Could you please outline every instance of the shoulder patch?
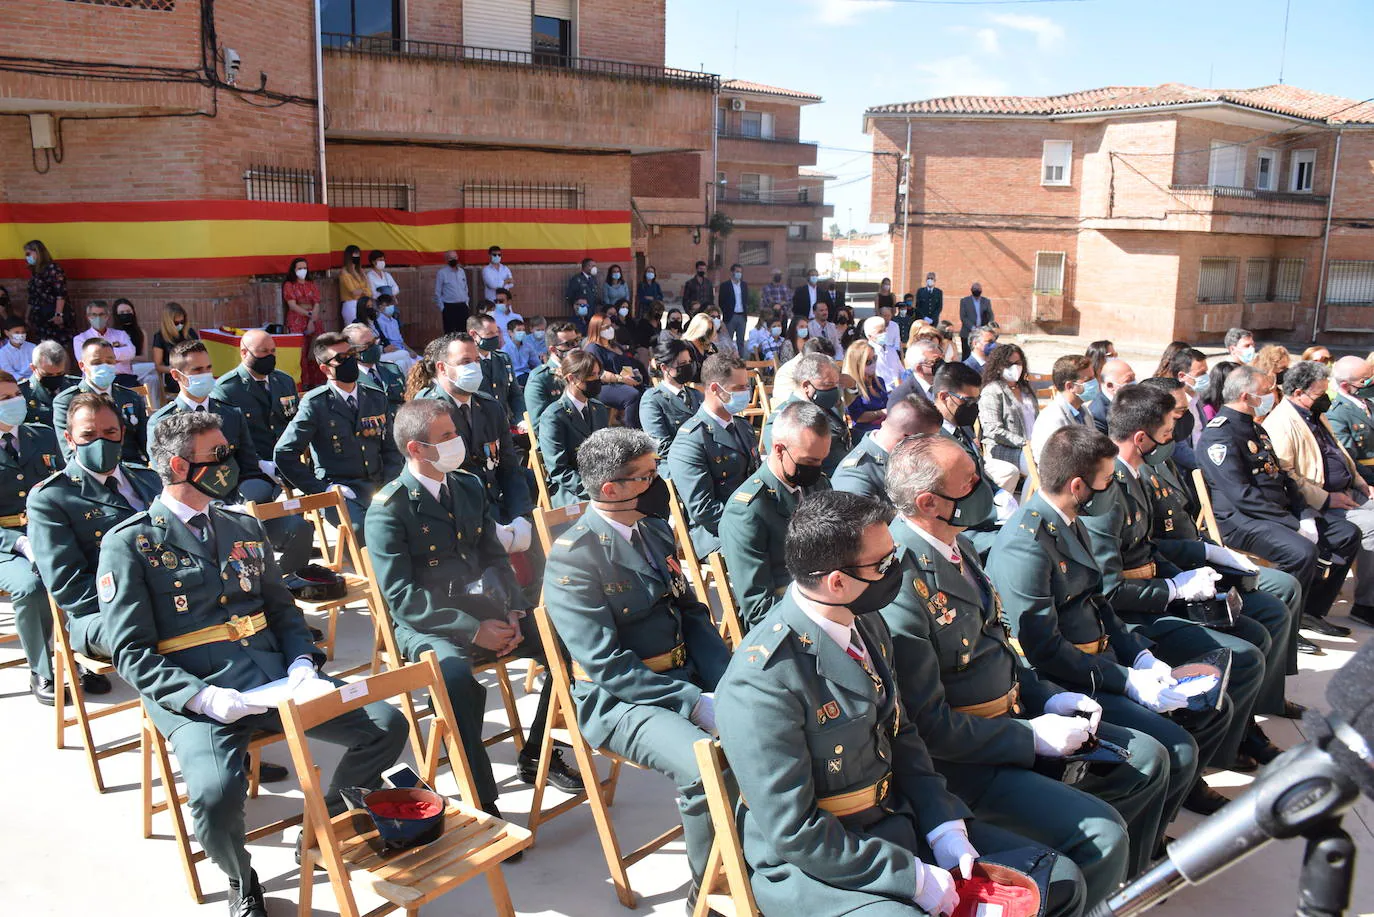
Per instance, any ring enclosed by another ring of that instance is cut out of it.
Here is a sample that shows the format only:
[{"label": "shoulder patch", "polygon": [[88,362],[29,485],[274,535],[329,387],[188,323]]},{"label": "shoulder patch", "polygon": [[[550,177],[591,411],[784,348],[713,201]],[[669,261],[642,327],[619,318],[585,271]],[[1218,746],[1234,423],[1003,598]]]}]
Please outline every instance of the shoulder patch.
[{"label": "shoulder patch", "polygon": [[106,572],[100,578],[98,584],[98,597],[100,601],[108,604],[114,599],[117,591],[115,580],[115,576],[113,572]]},{"label": "shoulder patch", "polygon": [[386,484],[375,492],[372,499],[372,503],[381,503],[385,504],[395,493],[402,489],[402,483],[400,479],[396,478]]},{"label": "shoulder patch", "polygon": [[31,496],[37,493],[55,480],[59,478],[66,480],[70,482],[71,480],[64,471],[59,471],[53,473],[35,485],[30,491]]},{"label": "shoulder patch", "polygon": [[1223,415],[1218,415],[1206,424],[1206,428],[1218,428],[1225,425],[1229,419]]},{"label": "shoulder patch", "polygon": [[844,468],[856,467],[861,461],[861,456],[849,456],[842,460],[839,467]]},{"label": "shoulder patch", "polygon": [[569,529],[555,540],[554,544],[560,546],[567,547],[571,547],[591,532],[590,528],[584,523],[578,523]]},{"label": "shoulder patch", "polygon": [[1215,443],[1207,448],[1206,453],[1207,457],[1211,460],[1214,465],[1221,466],[1226,459],[1228,452],[1228,446],[1224,443]]},{"label": "shoulder patch", "polygon": [[788,625],[779,620],[772,620],[767,616],[759,625],[749,632],[744,643],[736,651],[736,655],[743,655],[749,664],[760,667],[766,667],[770,661],[783,654],[781,652],[791,645],[787,639],[789,635],[795,636],[795,646],[808,645],[802,640],[813,641],[814,636],[795,634]]},{"label": "shoulder patch", "polygon": [[736,501],[748,504],[758,495],[763,488],[761,479],[757,477],[752,477],[738,488],[734,496]]}]

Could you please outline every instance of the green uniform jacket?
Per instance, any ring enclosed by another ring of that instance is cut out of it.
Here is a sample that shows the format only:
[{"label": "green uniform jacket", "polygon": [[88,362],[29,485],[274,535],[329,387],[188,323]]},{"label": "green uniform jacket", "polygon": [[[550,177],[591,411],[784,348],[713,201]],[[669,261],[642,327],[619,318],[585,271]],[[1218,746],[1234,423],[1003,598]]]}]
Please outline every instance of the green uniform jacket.
[{"label": "green uniform jacket", "polygon": [[674,449],[667,459],[671,477],[681,499],[691,528],[690,537],[698,556],[705,556],[720,548],[719,524],[726,501],[759,465],[757,438],[751,425],[743,418],[732,416],[728,427],[724,427],[702,408],[683,425],[674,441]]},{"label": "green uniform jacket", "polygon": [[[25,512],[27,496],[46,478],[65,467],[66,461],[59,448],[53,429],[45,425],[24,423],[17,427],[19,457],[17,461],[0,448],[0,516],[11,516]],[[0,527],[0,552],[16,554],[19,538],[25,534],[24,526]]]},{"label": "green uniform jacket", "polygon": [[[250,515],[213,503],[208,511],[214,537],[204,544],[158,500],[107,532],[100,556],[97,585],[100,610],[120,676],[151,702],[147,707],[158,729],[169,738],[178,727],[190,721],[211,722],[207,717],[191,713],[185,705],[208,684],[245,691],[286,676],[286,667],[298,657],[309,657],[321,665],[326,656],[313,644],[304,618],[285,585],[262,525]],[[161,655],[156,648],[157,642],[259,612],[266,614],[268,628],[245,640],[214,643]],[[246,559],[230,558],[236,548]]]},{"label": "green uniform jacket", "polygon": [[461,647],[470,646],[482,620],[507,617],[507,606],[480,594],[469,595],[468,585],[478,581],[489,567],[499,571],[510,596],[518,595],[508,557],[498,538],[489,512],[482,482],[474,475],[459,470],[444,477],[457,512],[449,513],[408,468],[376,493],[365,519],[366,539],[377,581],[386,599],[403,652],[409,654],[411,645],[419,635],[442,637]]},{"label": "green uniform jacket", "polygon": [[1363,400],[1358,404],[1348,396],[1342,394],[1335,398],[1324,416],[1335,438],[1357,464],[1360,475],[1368,483],[1374,483],[1374,466],[1361,464],[1362,460],[1374,459],[1374,422],[1369,411],[1369,403]]},{"label": "green uniform jacket", "polygon": [[[1042,675],[1058,684],[1078,688],[1089,694],[1104,687],[1117,694],[1124,693],[1128,669],[1140,652],[1153,646],[1150,641],[1126,628],[1103,595],[1103,576],[1087,545],[1086,533],[1079,539],[1038,491],[1000,530],[988,560],[987,573],[1001,595],[1004,612],[1028,662]],[[1104,652],[1094,655],[1082,652],[1073,645],[1093,642],[1105,633],[1110,643]]]},{"label": "green uniform jacket", "polygon": [[300,398],[295,381],[283,371],[275,370],[262,382],[255,380],[243,365],[220,377],[210,398],[231,404],[241,412],[259,458],[274,456],[276,443],[298,410]]},{"label": "green uniform jacket", "polygon": [[[647,551],[660,560],[653,564],[593,509],[557,539],[547,559],[544,603],[571,658],[582,667],[590,681],[573,680],[572,690],[582,731],[595,746],[603,745],[632,705],[653,705],[688,718],[703,691],[713,691],[729,660],[729,651],[712,622],[709,609],[694,599],[676,561],[676,546],[666,521],[648,516],[637,525]],[[679,644],[686,647],[685,663],[659,674],[649,669],[642,660],[673,651]]]},{"label": "green uniform jacket", "polygon": [[464,440],[466,455],[461,469],[478,477],[486,486],[486,498],[489,503],[502,505],[511,516],[524,514],[532,508],[533,504],[524,470],[520,465],[508,422],[501,407],[493,397],[481,391],[474,393],[469,402],[469,420],[465,422],[453,397],[436,382],[419,391],[415,397],[440,401],[450,410],[458,435]]},{"label": "green uniform jacket", "polygon": [[[726,504],[720,520],[720,549],[726,561],[732,591],[738,606],[742,625],[746,631],[753,629],[780,599],[792,580],[785,565],[785,538],[789,521],[800,500],[788,488],[782,485],[766,462],[760,465],[757,472],[742,484]],[[823,476],[817,483],[803,492],[803,496],[831,490],[831,483]]]},{"label": "green uniform jacket", "polygon": [[[852,438],[846,417],[836,411],[824,411],[827,422],[831,429],[831,447],[822,468],[827,477],[833,475],[841,460],[848,454],[852,447]],[[765,452],[771,449],[773,423],[780,411],[790,402],[806,400],[799,392],[793,392],[785,401],[778,405],[765,421],[762,433],[762,445]]]},{"label": "green uniform jacket", "polygon": [[[899,901],[915,914],[916,860],[913,850],[888,838],[910,835],[909,829],[883,830],[888,821],[908,822],[921,838],[946,821],[970,817],[970,809],[946,789],[944,779],[935,772],[924,742],[899,702],[890,638],[879,614],[861,615],[855,620],[886,691],[881,703],[872,681],[862,668],[802,611],[790,593],[772,609],[735,654],[717,690],[716,716],[723,747],[743,798],[738,815],[746,858],[753,871],[752,888],[764,914],[842,915],[868,903],[862,896]],[[888,814],[864,829],[819,808],[817,799],[869,787],[890,776],[890,787],[882,807]]]},{"label": "green uniform jacket", "polygon": [[[394,478],[400,471],[403,461],[393,440],[386,397],[377,390],[359,386],[354,391],[358,406],[355,417],[344,401],[327,383],[308,392],[301,400],[299,409],[275,446],[274,460],[280,473],[294,488],[308,494],[322,493],[333,483],[347,484],[357,481],[380,485]],[[306,464],[307,448],[314,468]]]},{"label": "green uniform jacket", "polygon": [[[1080,517],[1090,539],[1093,555],[1103,575],[1103,592],[1118,613],[1151,616],[1164,614],[1169,601],[1168,580],[1185,570],[1205,565],[1205,549],[1200,541],[1187,542],[1177,539],[1155,542],[1154,537],[1154,508],[1148,489],[1152,482],[1159,482],[1159,471],[1147,465],[1140,466],[1138,478],[1118,458],[1111,486],[1112,508],[1102,515]],[[1126,579],[1122,571],[1151,564],[1156,564],[1156,576],[1148,579]]]},{"label": "green uniform jacket", "polygon": [[[116,405],[124,428],[124,433],[121,460],[126,463],[147,464],[148,460],[145,448],[145,429],[147,422],[147,405],[143,397],[129,388],[116,384],[112,384],[109,395]],[[53,400],[52,410],[53,420],[58,442],[63,444],[63,451],[67,452],[64,436],[67,426],[68,405],[75,394],[95,391],[84,378],[78,384],[59,393]]]},{"label": "green uniform jacket", "polygon": [[524,391],[525,410],[530,416],[531,424],[537,425],[544,410],[560,398],[564,389],[563,381],[555,374],[553,365],[546,361],[531,371],[526,380]]},{"label": "green uniform jacket", "polygon": [[867,496],[890,504],[885,481],[888,453],[877,444],[871,432],[864,435],[852,451],[841,460],[832,478],[833,489]]},{"label": "green uniform jacket", "polygon": [[1175,539],[1186,541],[1200,541],[1201,537],[1195,521],[1200,508],[1195,501],[1191,489],[1185,486],[1183,474],[1172,461],[1164,466],[1154,469],[1149,476],[1152,505],[1153,534],[1156,541]]},{"label": "green uniform jacket", "polygon": [[[206,400],[205,408],[221,418],[221,428],[226,440],[235,451],[233,456],[238,466],[240,480],[264,477],[259,465],[259,455],[244,416],[239,409],[230,403],[212,397]],[[150,449],[154,431],[161,422],[175,413],[187,409],[178,396],[157,410],[147,421],[147,436]],[[236,502],[237,497],[226,497],[226,502]]]},{"label": "green uniform jacket", "polygon": [[53,426],[53,403],[55,396],[65,389],[76,386],[82,381],[80,376],[65,375],[58,378],[61,384],[51,389],[32,377],[20,383],[21,394],[26,400],[28,407],[27,423],[37,423]]},{"label": "green uniform jacket", "polygon": [[593,432],[608,426],[608,409],[603,403],[595,399],[590,400],[585,407],[586,414],[578,410],[565,394],[540,416],[538,432],[538,442],[550,488],[550,498],[554,507],[565,506],[588,499],[576,462],[576,450]]},{"label": "green uniform jacket", "polygon": [[387,397],[390,415],[393,420],[395,412],[405,400],[406,379],[398,366],[388,361],[380,361],[369,368],[361,367],[359,384],[381,392]]},{"label": "green uniform jacket", "polygon": [[704,395],[696,389],[685,388],[675,395],[660,385],[656,385],[643,393],[640,402],[640,423],[643,430],[655,438],[658,445],[658,454],[665,459],[671,454],[671,447],[680,429],[700,408],[704,400]]},{"label": "green uniform jacket", "polygon": [[508,426],[518,423],[522,418],[525,402],[522,388],[516,379],[511,358],[505,353],[498,350],[489,355],[483,352],[481,361],[483,378],[481,391],[485,392],[495,398],[506,414]]},{"label": "green uniform jacket", "polygon": [[[40,576],[59,607],[67,613],[75,642],[83,619],[99,611],[96,592],[96,568],[103,536],[134,513],[131,507],[119,500],[92,475],[73,462],[35,486],[28,498],[28,533]],[[147,467],[123,464],[121,470],[145,505],[150,505],[162,490],[162,484],[157,474]]]}]

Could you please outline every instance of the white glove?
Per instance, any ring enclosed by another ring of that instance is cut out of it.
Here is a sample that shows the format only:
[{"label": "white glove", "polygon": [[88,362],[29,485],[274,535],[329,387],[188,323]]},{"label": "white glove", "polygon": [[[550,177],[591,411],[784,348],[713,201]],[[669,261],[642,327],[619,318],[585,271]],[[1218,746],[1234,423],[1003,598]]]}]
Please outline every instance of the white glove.
[{"label": "white glove", "polygon": [[345,485],[335,484],[332,488],[349,500],[356,500],[357,498],[356,492],[351,488]]},{"label": "white glove", "polygon": [[528,435],[529,431],[529,425],[522,419],[516,426],[517,432]]},{"label": "white glove", "polygon": [[1173,679],[1161,680],[1153,671],[1146,669],[1130,669],[1127,674],[1126,694],[1132,700],[1157,713],[1165,713],[1187,706],[1187,698],[1172,689]]},{"label": "white glove", "polygon": [[1001,525],[1011,518],[1019,508],[1019,504],[1013,495],[1006,491],[1000,489],[995,492],[993,501],[996,508],[996,523]]},{"label": "white glove", "polygon": [[193,711],[202,714],[222,723],[229,724],[249,715],[266,713],[269,708],[251,704],[246,701],[238,690],[208,685],[186,705]]},{"label": "white glove", "polygon": [[716,722],[714,716],[714,692],[703,692],[694,706],[689,718],[692,723],[696,725],[704,731],[714,734],[716,733]]},{"label": "white glove", "polygon": [[1033,731],[1035,751],[1037,755],[1057,758],[1066,756],[1076,751],[1089,737],[1089,721],[1079,717],[1046,713],[1028,721]]},{"label": "white glove", "polygon": [[1148,650],[1143,650],[1136,658],[1132,668],[1147,671],[1152,671],[1160,680],[1172,683],[1172,667],[1157,658]]},{"label": "white glove", "polygon": [[277,466],[274,462],[260,459],[258,463],[260,471],[265,475],[275,478],[277,475]]},{"label": "white glove", "polygon": [[1088,732],[1093,735],[1099,726],[1103,710],[1097,701],[1080,693],[1070,692],[1062,692],[1049,697],[1044,706],[1044,713],[1065,716],[1072,716],[1078,713],[1088,713]]},{"label": "white glove", "polygon": [[23,556],[32,563],[34,558],[30,541],[26,535],[21,535],[17,540],[15,546],[15,551]]},{"label": "white glove", "polygon": [[289,687],[293,693],[302,683],[313,679],[319,681],[319,675],[313,660],[308,657],[297,657],[287,668]]},{"label": "white glove", "polygon": [[1228,548],[1204,542],[1205,550],[1205,559],[1210,563],[1214,563],[1242,570],[1248,573],[1258,573],[1258,566],[1247,557]]},{"label": "white glove", "polygon": [[961,822],[956,822],[957,827],[948,830],[931,841],[931,846],[937,865],[941,868],[952,872],[957,867],[963,878],[968,879],[972,874],[972,864],[980,856],[969,840],[966,829]]},{"label": "white glove", "polygon": [[1318,533],[1317,531],[1315,517],[1308,517],[1300,520],[1298,531],[1299,534],[1315,545],[1318,541]]},{"label": "white glove", "polygon": [[522,517],[517,517],[508,525],[496,524],[498,539],[508,554],[516,554],[529,549],[531,542],[531,533],[532,529],[529,521]]},{"label": "white glove", "polygon": [[946,917],[953,914],[959,903],[953,876],[947,870],[918,861],[916,862],[920,891],[913,897],[917,906],[932,917]]},{"label": "white glove", "polygon": [[1177,598],[1184,601],[1196,601],[1214,598],[1216,594],[1216,582],[1220,579],[1220,575],[1213,568],[1205,566],[1197,569],[1182,572],[1169,581],[1175,589]]}]

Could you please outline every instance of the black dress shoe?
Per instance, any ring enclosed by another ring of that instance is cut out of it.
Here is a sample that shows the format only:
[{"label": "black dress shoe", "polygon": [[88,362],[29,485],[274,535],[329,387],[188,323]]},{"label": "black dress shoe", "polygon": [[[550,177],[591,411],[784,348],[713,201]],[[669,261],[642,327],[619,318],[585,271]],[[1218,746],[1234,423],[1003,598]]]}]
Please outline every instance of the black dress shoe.
[{"label": "black dress shoe", "polygon": [[324,640],[325,634],[321,629],[308,625],[308,628],[312,642],[319,643]]},{"label": "black dress shoe", "polygon": [[1374,606],[1362,605],[1353,605],[1349,613],[1349,617],[1365,625],[1374,627]]},{"label": "black dress shoe", "polygon": [[1283,718],[1296,720],[1301,719],[1308,707],[1289,700],[1285,700],[1283,710],[1280,716]]},{"label": "black dress shoe", "polygon": [[1248,728],[1239,747],[1240,753],[1254,759],[1261,765],[1267,765],[1280,755],[1282,751],[1274,745],[1264,732],[1261,727],[1253,723]]},{"label": "black dress shoe", "polygon": [[55,685],[52,679],[44,677],[36,673],[30,673],[30,690],[39,703],[50,707],[55,706]]},{"label": "black dress shoe", "polygon": [[1345,637],[1351,635],[1351,628],[1329,622],[1325,619],[1305,614],[1301,616],[1300,629],[1311,631],[1324,636],[1335,637]]},{"label": "black dress shoe", "polygon": [[254,871],[248,889],[238,889],[231,883],[228,896],[229,912],[232,917],[267,917],[264,894]]},{"label": "black dress shoe", "polygon": [[[581,792],[584,788],[579,772],[565,762],[560,751],[555,748],[551,754],[548,779],[552,785],[566,792],[573,793]],[[518,774],[523,783],[534,784],[537,775],[538,759],[535,755],[526,755],[522,753],[519,757],[518,766]]]},{"label": "black dress shoe", "polygon": [[1184,808],[1195,813],[1206,816],[1212,815],[1226,805],[1229,801],[1226,797],[1214,790],[1200,779],[1183,803]]},{"label": "black dress shoe", "polygon": [[277,783],[286,780],[289,775],[287,768],[281,765],[265,761],[261,761],[259,765],[259,781],[262,783]]},{"label": "black dress shoe", "polygon": [[1310,655],[1318,656],[1322,656],[1326,655],[1324,649],[1306,638],[1299,636],[1295,645],[1297,652]]},{"label": "black dress shoe", "polygon": [[111,693],[111,682],[107,676],[90,672],[79,666],[78,671],[84,693],[91,695],[101,695]]},{"label": "black dress shoe", "polygon": [[1252,773],[1257,771],[1260,766],[1259,762],[1254,758],[1249,755],[1242,752],[1238,752],[1232,764],[1228,769],[1238,773]]}]

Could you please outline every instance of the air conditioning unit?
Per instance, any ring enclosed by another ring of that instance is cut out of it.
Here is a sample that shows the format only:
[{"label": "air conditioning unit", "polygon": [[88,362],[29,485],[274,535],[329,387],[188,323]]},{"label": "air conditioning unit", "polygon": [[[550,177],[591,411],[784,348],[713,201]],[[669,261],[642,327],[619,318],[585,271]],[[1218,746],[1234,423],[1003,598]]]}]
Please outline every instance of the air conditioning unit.
[{"label": "air conditioning unit", "polygon": [[745,107],[744,100],[739,98],[732,98],[730,101],[730,110],[737,112],[744,111]]}]

